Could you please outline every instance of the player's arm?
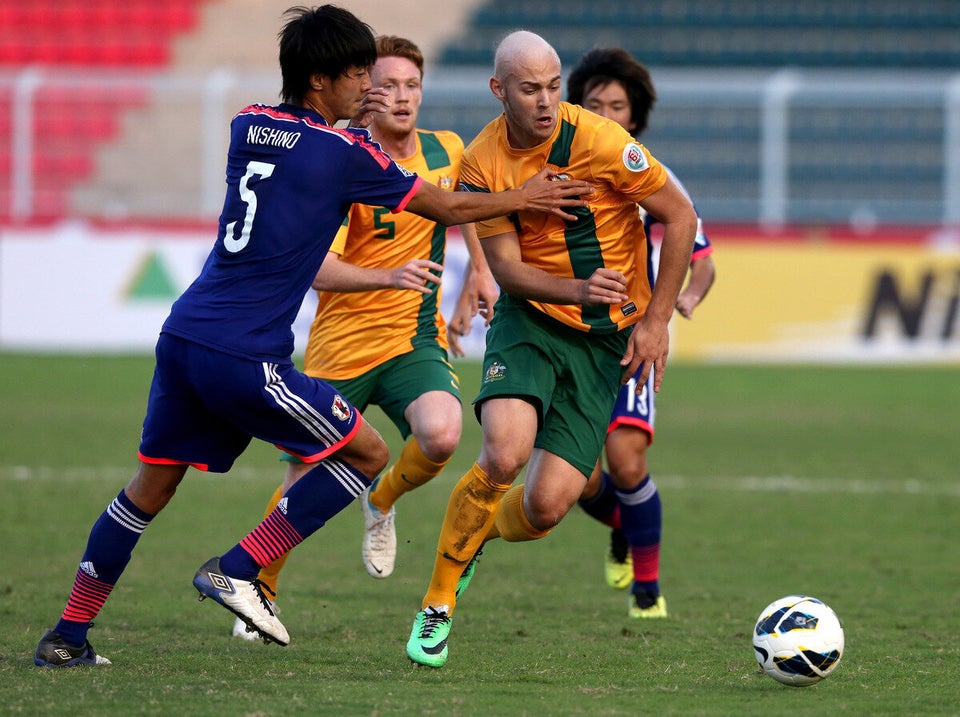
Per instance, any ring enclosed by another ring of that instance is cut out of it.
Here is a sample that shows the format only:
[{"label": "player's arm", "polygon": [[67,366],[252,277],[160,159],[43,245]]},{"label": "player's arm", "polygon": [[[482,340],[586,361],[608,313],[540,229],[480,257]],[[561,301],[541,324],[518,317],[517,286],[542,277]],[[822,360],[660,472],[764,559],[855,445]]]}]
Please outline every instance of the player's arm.
[{"label": "player's arm", "polygon": [[499,296],[499,289],[488,265],[476,231],[475,225],[471,223],[462,225],[460,229],[469,255],[468,272],[470,279],[470,293],[472,304],[472,315],[482,314],[488,326],[493,314],[493,306]]},{"label": "player's arm", "polygon": [[661,188],[640,202],[641,206],[660,220],[664,227],[657,278],[649,304],[644,315],[635,326],[621,363],[625,368],[623,379],[624,384],[634,374],[642,362],[644,368],[637,382],[638,387],[644,386],[651,370],[654,372],[654,389],[659,392],[669,348],[668,325],[689,267],[693,245],[696,235],[698,218],[695,210],[687,197],[672,179],[668,178]]},{"label": "player's arm", "polygon": [[430,282],[439,285],[442,266],[432,261],[420,259],[412,260],[399,267],[389,268],[362,267],[344,261],[338,253],[330,251],[327,255],[312,284],[314,290],[342,292],[356,292],[390,288],[412,290],[427,294],[433,292],[425,283]]},{"label": "player's arm", "polygon": [[575,216],[566,213],[564,209],[586,206],[587,202],[579,198],[592,192],[591,184],[580,180],[556,182],[550,180],[557,172],[545,168],[517,188],[499,192],[446,192],[430,183],[423,181],[404,209],[449,226],[508,215],[520,211],[537,211],[553,214],[567,220],[576,220]]},{"label": "player's arm", "polygon": [[493,315],[493,307],[499,295],[499,289],[484,255],[474,224],[462,224],[460,228],[469,257],[465,273],[466,277],[460,299],[467,305],[470,319],[479,313],[484,317],[487,326]]},{"label": "player's arm", "polygon": [[502,290],[515,297],[555,304],[617,304],[628,300],[625,277],[619,272],[600,267],[587,279],[559,277],[523,262],[517,233],[512,231],[481,239],[481,244],[492,273]]},{"label": "player's arm", "polygon": [[464,273],[462,285],[451,318],[447,323],[448,337],[451,354],[457,358],[465,355],[459,341],[460,337],[469,333],[473,317],[480,313],[488,327],[493,315],[494,307],[499,291],[483,253],[474,225],[470,223],[459,226],[469,257]]},{"label": "player's arm", "polygon": [[679,296],[676,305],[677,311],[687,319],[691,319],[694,309],[703,301],[715,280],[715,267],[711,256],[709,254],[691,262],[690,275],[686,286]]}]

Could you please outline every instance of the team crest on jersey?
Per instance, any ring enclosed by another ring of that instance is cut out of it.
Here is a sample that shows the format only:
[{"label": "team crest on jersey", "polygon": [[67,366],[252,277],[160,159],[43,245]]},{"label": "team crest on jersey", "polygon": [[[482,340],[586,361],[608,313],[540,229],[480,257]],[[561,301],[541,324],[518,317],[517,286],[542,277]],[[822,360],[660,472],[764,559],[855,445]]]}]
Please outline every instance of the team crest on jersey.
[{"label": "team crest on jersey", "polygon": [[483,382],[488,383],[499,380],[505,377],[507,367],[499,362],[493,362],[487,370],[484,376]]},{"label": "team crest on jersey", "polygon": [[439,178],[437,185],[441,190],[448,191],[452,191],[454,186],[454,181],[452,177],[448,176],[443,176]]},{"label": "team crest on jersey", "polygon": [[331,409],[332,413],[341,421],[346,421],[350,419],[351,415],[351,410],[349,404],[340,396],[336,394]]},{"label": "team crest on jersey", "polygon": [[640,146],[635,143],[628,143],[623,150],[622,159],[625,167],[632,172],[640,172],[646,170],[649,166],[646,156]]}]

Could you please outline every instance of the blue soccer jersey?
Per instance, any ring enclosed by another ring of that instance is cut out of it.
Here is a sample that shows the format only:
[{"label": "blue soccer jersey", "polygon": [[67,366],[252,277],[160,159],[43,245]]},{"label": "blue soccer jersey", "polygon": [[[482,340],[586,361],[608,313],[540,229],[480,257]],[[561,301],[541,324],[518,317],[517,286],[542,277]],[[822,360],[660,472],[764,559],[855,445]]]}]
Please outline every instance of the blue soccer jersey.
[{"label": "blue soccer jersey", "polygon": [[336,233],[352,203],[373,204],[401,212],[420,185],[420,178],[399,166],[371,140],[366,130],[330,128],[318,113],[286,103],[276,107],[253,104],[233,118],[226,171],[227,190],[216,242],[199,276],[172,306],[172,310],[161,330],[241,358],[263,361],[286,359],[293,354],[294,338],[291,326]]}]

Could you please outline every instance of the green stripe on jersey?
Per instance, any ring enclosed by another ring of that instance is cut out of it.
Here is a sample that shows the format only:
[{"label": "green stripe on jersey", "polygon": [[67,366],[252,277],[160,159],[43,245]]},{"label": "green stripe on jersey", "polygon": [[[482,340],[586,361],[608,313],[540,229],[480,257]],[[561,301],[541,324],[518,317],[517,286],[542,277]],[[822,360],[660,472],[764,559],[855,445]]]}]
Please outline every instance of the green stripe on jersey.
[{"label": "green stripe on jersey", "polygon": [[421,143],[421,148],[428,170],[434,170],[451,165],[449,155],[439,140],[435,135],[418,131],[418,135]]}]

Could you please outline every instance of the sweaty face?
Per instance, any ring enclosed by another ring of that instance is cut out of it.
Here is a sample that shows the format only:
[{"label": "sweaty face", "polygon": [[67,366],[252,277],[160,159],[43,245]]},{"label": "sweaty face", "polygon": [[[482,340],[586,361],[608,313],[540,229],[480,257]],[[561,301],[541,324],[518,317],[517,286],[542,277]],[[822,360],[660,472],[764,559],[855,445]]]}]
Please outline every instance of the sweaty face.
[{"label": "sweaty face", "polygon": [[631,105],[625,88],[619,81],[613,80],[605,84],[598,84],[585,94],[583,101],[583,107],[604,117],[616,122],[632,134],[637,124],[632,119]]},{"label": "sweaty face", "polygon": [[371,72],[373,87],[381,87],[387,90],[391,105],[387,113],[374,113],[373,121],[376,126],[378,133],[402,136],[414,132],[422,98],[422,80],[420,72],[415,63],[405,58],[395,57],[384,57],[377,60]]},{"label": "sweaty face", "polygon": [[556,127],[558,119],[558,109],[562,88],[560,67],[554,56],[546,54],[518,59],[501,83],[497,82],[500,91],[498,96],[503,103],[511,145],[518,148],[528,148],[536,146],[549,139]]}]

